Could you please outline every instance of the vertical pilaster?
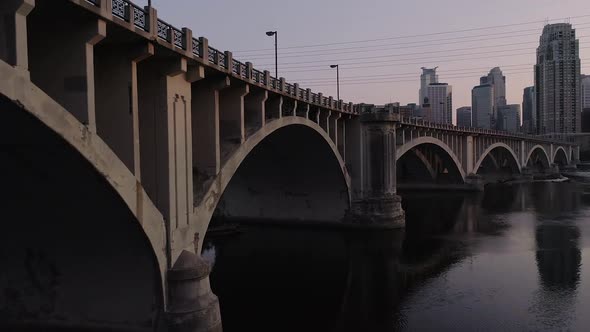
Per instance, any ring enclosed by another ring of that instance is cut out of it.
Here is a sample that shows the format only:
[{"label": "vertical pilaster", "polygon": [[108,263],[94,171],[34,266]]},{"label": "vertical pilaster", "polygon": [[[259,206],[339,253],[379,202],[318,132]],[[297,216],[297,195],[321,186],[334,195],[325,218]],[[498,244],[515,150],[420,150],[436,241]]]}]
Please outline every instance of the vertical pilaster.
[{"label": "vertical pilaster", "polygon": [[465,175],[469,175],[474,172],[473,171],[475,159],[474,152],[474,137],[472,136],[466,136],[465,139],[466,140],[464,149],[465,163]]},{"label": "vertical pilaster", "polygon": [[207,81],[203,80],[192,84],[192,105],[191,109],[192,113],[193,143],[193,161],[196,171],[198,177],[197,182],[205,181],[209,178],[217,175],[220,169],[220,126],[219,121],[220,103],[219,99],[220,91],[230,86],[230,79],[226,77],[222,79]]},{"label": "vertical pilaster", "polygon": [[248,137],[259,129],[263,127],[265,123],[265,105],[268,98],[268,91],[261,89],[255,89],[251,88],[250,92],[245,96],[245,124],[246,136]]},{"label": "vertical pilaster", "polygon": [[27,17],[35,6],[35,0],[4,0],[0,8],[0,35],[0,59],[17,68],[22,70],[24,75],[28,75],[28,56]]},{"label": "vertical pilaster", "polygon": [[249,92],[249,85],[238,83],[225,89],[220,91],[219,101],[220,105],[219,115],[220,119],[220,133],[222,141],[229,141],[240,144],[244,142],[245,138],[244,104],[244,98]]}]

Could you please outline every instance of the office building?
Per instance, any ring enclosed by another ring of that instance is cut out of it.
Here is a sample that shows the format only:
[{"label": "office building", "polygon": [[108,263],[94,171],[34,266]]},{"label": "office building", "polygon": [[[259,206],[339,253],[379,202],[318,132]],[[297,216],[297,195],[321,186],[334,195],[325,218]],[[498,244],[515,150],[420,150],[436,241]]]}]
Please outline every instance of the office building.
[{"label": "office building", "polygon": [[490,70],[487,76],[480,77],[480,85],[485,85],[487,84],[492,86],[494,92],[493,111],[491,116],[492,128],[496,127],[495,123],[498,115],[498,108],[507,104],[506,99],[506,79],[499,67],[495,67]]},{"label": "office building", "polygon": [[498,109],[497,125],[497,129],[506,131],[511,132],[520,132],[520,105],[516,104],[510,104],[512,105],[499,106]]},{"label": "office building", "polygon": [[464,106],[466,107],[461,107],[456,110],[456,112],[457,126],[462,127],[471,127],[472,125],[472,108],[468,106]]},{"label": "office building", "polygon": [[536,87],[532,86],[524,89],[522,106],[523,116],[522,128],[524,133],[529,134],[536,134],[536,118],[537,120],[536,111],[535,88]]},{"label": "office building", "polygon": [[446,124],[452,124],[452,87],[446,83],[433,83],[428,86],[427,93],[430,104],[431,122]]},{"label": "office building", "polygon": [[546,25],[540,38],[540,43],[537,49],[537,63],[535,67],[535,81],[537,116],[537,133],[542,134],[565,133],[575,133],[581,131],[581,104],[579,42],[575,36],[575,31],[569,23],[558,23]]},{"label": "office building", "polygon": [[418,106],[422,106],[424,104],[429,103],[428,98],[428,86],[434,83],[438,83],[438,76],[436,73],[437,67],[432,68],[428,68],[422,67],[422,73],[420,77],[420,81],[419,98]]},{"label": "office building", "polygon": [[472,89],[472,127],[482,128],[491,130],[492,126],[493,104],[494,100],[493,86],[487,84],[477,86]]}]

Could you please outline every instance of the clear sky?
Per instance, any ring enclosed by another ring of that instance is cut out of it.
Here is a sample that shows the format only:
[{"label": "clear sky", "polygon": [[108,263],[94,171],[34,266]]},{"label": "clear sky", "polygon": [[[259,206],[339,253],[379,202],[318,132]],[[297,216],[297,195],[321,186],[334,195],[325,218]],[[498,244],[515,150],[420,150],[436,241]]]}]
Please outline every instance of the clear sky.
[{"label": "clear sky", "polygon": [[[418,101],[420,67],[439,67],[439,81],[453,85],[453,108],[471,105],[471,88],[479,83],[479,77],[487,73],[492,67],[499,66],[507,77],[507,102],[521,104],[523,87],[533,85],[533,68],[538,40],[546,21],[553,23],[568,21],[573,24],[580,42],[580,57],[582,61],[582,73],[590,74],[590,0],[448,0],[444,1],[424,0],[403,1],[389,0],[249,0],[152,0],[159,17],[178,27],[192,28],[194,36],[207,36],[210,45],[218,49],[232,51],[238,60],[252,62],[257,69],[268,69],[274,76],[274,39],[265,35],[267,30],[279,30],[279,76],[285,77],[287,81],[336,97],[335,70],[328,67],[335,62],[340,65],[340,97],[346,101],[381,104],[396,101],[404,104]],[[134,0],[138,5],[146,4],[148,0]]]}]

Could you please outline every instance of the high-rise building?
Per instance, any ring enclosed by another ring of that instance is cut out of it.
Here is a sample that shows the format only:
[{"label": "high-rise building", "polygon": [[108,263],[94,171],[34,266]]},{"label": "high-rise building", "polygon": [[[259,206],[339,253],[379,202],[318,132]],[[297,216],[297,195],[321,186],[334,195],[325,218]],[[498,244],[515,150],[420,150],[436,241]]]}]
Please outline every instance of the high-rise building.
[{"label": "high-rise building", "polygon": [[590,108],[590,75],[581,75],[581,81],[580,79],[581,87],[581,93],[582,109]]},{"label": "high-rise building", "polygon": [[492,121],[493,110],[494,94],[493,86],[487,84],[477,86],[472,89],[472,127],[491,129]]},{"label": "high-rise building", "polygon": [[457,126],[462,127],[471,127],[472,125],[472,108],[468,106],[464,106],[466,107],[461,107],[456,110]]},{"label": "high-rise building", "polygon": [[488,84],[492,86],[494,91],[493,113],[491,117],[492,123],[492,127],[495,127],[495,123],[497,118],[498,112],[498,107],[506,105],[506,79],[499,67],[495,67],[490,70],[487,76],[480,77],[480,85]]},{"label": "high-rise building", "polygon": [[535,67],[535,80],[537,115],[537,132],[541,134],[564,133],[573,133],[581,131],[580,65],[579,50],[579,42],[575,36],[575,31],[569,23],[558,23],[546,25],[540,38],[540,44],[537,50],[537,63]]},{"label": "high-rise building", "polygon": [[581,105],[582,109],[581,122],[581,132],[590,132],[590,75],[581,75]]},{"label": "high-rise building", "polygon": [[520,131],[520,105],[516,104],[510,104],[512,105],[499,106],[498,108],[497,129],[512,132],[516,132]]},{"label": "high-rise building", "polygon": [[435,83],[438,83],[438,76],[436,73],[437,67],[432,68],[428,68],[422,67],[422,73],[420,78],[419,100],[418,105],[419,107],[426,103],[427,104],[429,103],[428,98],[428,85]]},{"label": "high-rise building", "polygon": [[430,102],[431,112],[431,122],[447,124],[452,124],[452,87],[446,83],[431,83],[428,87],[428,98]]},{"label": "high-rise building", "polygon": [[535,86],[524,88],[523,97],[522,107],[523,115],[523,122],[522,126],[523,128],[523,132],[529,134],[536,134],[536,123],[537,115],[536,113]]}]

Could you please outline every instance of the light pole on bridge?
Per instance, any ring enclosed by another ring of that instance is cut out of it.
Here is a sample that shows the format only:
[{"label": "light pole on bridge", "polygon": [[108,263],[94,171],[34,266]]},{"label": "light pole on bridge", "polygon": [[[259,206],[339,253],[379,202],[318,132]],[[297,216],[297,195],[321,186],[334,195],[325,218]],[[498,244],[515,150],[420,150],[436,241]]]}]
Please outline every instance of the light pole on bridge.
[{"label": "light pole on bridge", "polygon": [[275,76],[277,79],[279,78],[278,73],[278,58],[277,45],[278,31],[267,31],[266,34],[268,36],[273,36],[274,34],[275,44]]},{"label": "light pole on bridge", "polygon": [[333,65],[330,65],[330,68],[336,68],[337,76],[337,101],[338,107],[340,107],[340,103],[339,88],[339,65],[337,64]]}]

